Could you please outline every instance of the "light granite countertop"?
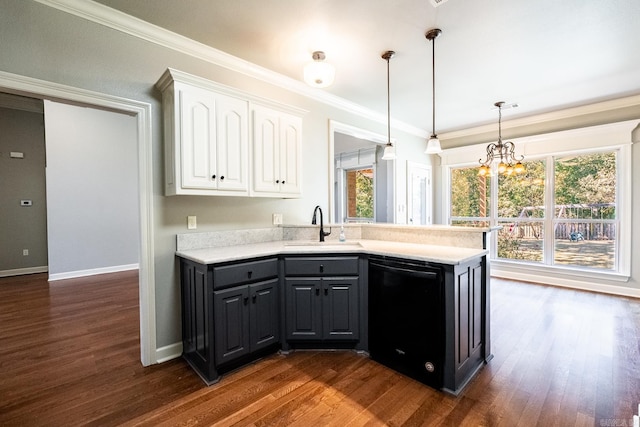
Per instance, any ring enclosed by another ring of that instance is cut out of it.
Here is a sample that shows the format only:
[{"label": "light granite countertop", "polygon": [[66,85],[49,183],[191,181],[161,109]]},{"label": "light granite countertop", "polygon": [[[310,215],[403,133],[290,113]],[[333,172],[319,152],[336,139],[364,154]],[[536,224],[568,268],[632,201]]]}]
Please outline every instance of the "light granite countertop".
[{"label": "light granite countertop", "polygon": [[258,257],[286,254],[320,255],[322,254],[351,253],[392,256],[406,259],[452,265],[457,265],[481,256],[488,254],[488,250],[472,248],[397,242],[377,240],[349,240],[345,242],[331,241],[324,242],[291,240],[286,240],[219,247],[211,247],[199,249],[180,250],[175,253],[179,256],[203,264],[210,264],[240,260]]}]

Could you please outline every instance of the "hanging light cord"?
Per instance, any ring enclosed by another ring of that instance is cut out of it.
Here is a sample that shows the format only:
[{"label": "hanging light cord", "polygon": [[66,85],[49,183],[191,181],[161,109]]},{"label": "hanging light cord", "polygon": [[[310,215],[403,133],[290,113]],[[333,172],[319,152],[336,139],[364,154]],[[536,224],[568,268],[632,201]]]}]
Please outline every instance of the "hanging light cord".
[{"label": "hanging light cord", "polygon": [[436,116],[435,109],[435,36],[432,40],[432,136],[435,137],[435,114]]},{"label": "hanging light cord", "polygon": [[387,120],[388,126],[388,144],[391,144],[390,133],[390,79],[390,55],[387,55],[386,62],[387,60],[387,114],[388,122]]}]

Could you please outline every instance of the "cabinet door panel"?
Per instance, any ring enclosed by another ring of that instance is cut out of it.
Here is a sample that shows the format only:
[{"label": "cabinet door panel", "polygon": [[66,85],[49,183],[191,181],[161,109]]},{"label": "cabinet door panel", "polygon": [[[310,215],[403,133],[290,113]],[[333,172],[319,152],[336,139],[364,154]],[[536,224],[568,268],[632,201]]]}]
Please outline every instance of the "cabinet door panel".
[{"label": "cabinet door panel", "polygon": [[249,293],[251,300],[250,310],[251,332],[251,352],[279,342],[279,302],[278,291],[279,279],[274,279],[270,281],[249,285]]},{"label": "cabinet door panel", "polygon": [[249,298],[247,285],[220,291],[215,291],[213,296],[214,302],[215,348],[215,359],[217,364],[221,364],[232,360],[249,352],[250,343],[249,338],[249,310],[248,308]]},{"label": "cabinet door panel", "polygon": [[280,180],[279,173],[279,118],[277,113],[272,110],[256,106],[253,112],[253,157],[254,161],[253,168],[253,190],[261,192],[279,192],[279,183],[275,182]]},{"label": "cabinet door panel", "polygon": [[217,184],[219,190],[243,190],[248,191],[248,178],[249,174],[248,165],[248,105],[246,101],[216,94],[217,124],[216,144],[217,150]]},{"label": "cabinet door panel", "polygon": [[321,304],[320,293],[321,283],[320,279],[301,278],[297,279],[286,279],[286,321],[287,339],[296,339],[300,340],[317,339],[321,339]]},{"label": "cabinet door panel", "polygon": [[302,160],[301,154],[302,138],[302,118],[289,115],[283,115],[280,120],[280,149],[279,157],[280,173],[279,177],[281,186],[280,191],[286,193],[293,194],[297,194],[301,193],[301,178],[302,174],[300,169]]},{"label": "cabinet door panel", "polygon": [[205,91],[200,91],[196,89],[180,90],[181,138],[182,187],[196,189],[215,189],[215,181],[211,178],[215,170],[216,159],[215,144],[216,133],[215,106],[213,98]]},{"label": "cabinet door panel", "polygon": [[323,335],[324,339],[337,340],[357,340],[359,337],[359,315],[358,292],[358,278],[324,278],[322,283],[323,289],[323,300],[322,304],[323,316]]}]

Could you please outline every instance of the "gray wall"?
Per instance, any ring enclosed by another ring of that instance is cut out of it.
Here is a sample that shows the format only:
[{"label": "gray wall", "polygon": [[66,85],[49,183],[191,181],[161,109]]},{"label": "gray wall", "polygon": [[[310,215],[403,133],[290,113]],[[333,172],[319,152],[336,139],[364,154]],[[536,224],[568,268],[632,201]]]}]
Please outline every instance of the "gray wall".
[{"label": "gray wall", "polygon": [[[327,133],[329,119],[382,134],[386,134],[386,123],[374,122],[301,96],[179,52],[136,38],[31,1],[19,0],[0,0],[0,41],[1,45],[0,70],[150,103],[153,111],[152,121],[153,129],[155,275],[157,343],[158,347],[180,342],[180,333],[178,272],[175,257],[175,234],[186,232],[186,215],[198,215],[198,231],[271,226],[272,212],[283,212],[285,223],[308,223],[315,204],[329,205],[328,173],[330,165]],[[304,118],[303,141],[303,198],[290,200],[184,196],[163,197],[162,119],[159,93],[153,85],[168,66],[256,94],[308,110]],[[394,130],[398,157],[396,177],[406,177],[406,161],[415,152],[423,152],[425,139]],[[396,197],[403,201],[407,185],[397,184]],[[635,227],[633,240],[640,243],[640,227]],[[640,198],[635,197],[634,220],[638,215]],[[638,273],[634,271],[634,286],[638,287]],[[638,195],[637,185],[633,196]]]},{"label": "gray wall", "polygon": [[49,267],[50,279],[65,278],[90,273],[136,268],[139,261],[138,167],[137,154],[137,125],[135,117],[115,112],[45,101],[45,119],[47,164],[46,173],[47,179]]},{"label": "gray wall", "polygon": [[[0,261],[0,275],[3,271],[29,269],[38,267],[47,268],[47,246],[45,180],[45,152],[44,127],[41,101],[40,102],[40,112],[34,112],[0,107]],[[10,152],[19,152],[24,154],[24,158],[10,158]],[[32,206],[24,207],[20,204],[21,200],[32,200]],[[28,249],[28,256],[23,255],[23,249]]]},{"label": "gray wall", "polygon": [[[284,223],[309,223],[315,205],[329,206],[329,172],[328,124],[331,119],[382,134],[386,133],[386,123],[372,121],[331,107],[269,84],[195,58],[81,19],[32,1],[18,0],[0,0],[0,42],[2,46],[0,70],[12,73],[150,103],[152,107],[152,140],[154,184],[154,232],[157,346],[161,347],[180,342],[181,332],[177,262],[175,258],[176,233],[186,233],[186,216],[197,215],[198,232],[239,228],[254,228],[271,226],[271,213],[284,213]],[[249,92],[253,94],[308,110],[303,127],[303,198],[289,200],[257,198],[180,196],[163,197],[163,176],[161,96],[154,85],[168,66]],[[424,146],[424,139],[398,131],[393,134],[407,147],[412,144]],[[398,155],[403,157],[403,148],[401,144],[397,148]]]}]

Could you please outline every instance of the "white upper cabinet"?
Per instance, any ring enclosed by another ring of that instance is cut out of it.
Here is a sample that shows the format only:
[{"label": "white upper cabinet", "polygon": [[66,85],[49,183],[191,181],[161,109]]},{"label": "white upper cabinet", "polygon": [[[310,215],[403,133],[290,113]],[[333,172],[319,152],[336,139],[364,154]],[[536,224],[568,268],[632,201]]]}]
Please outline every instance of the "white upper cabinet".
[{"label": "white upper cabinet", "polygon": [[[168,68],[157,84],[162,92],[163,100],[165,143],[165,195],[210,195],[284,197],[299,197],[301,190],[301,152],[302,110],[280,105],[201,78]],[[250,122],[249,111],[254,112]]]},{"label": "white upper cabinet", "polygon": [[252,196],[299,197],[301,193],[301,165],[302,121],[300,117],[270,108],[258,105],[254,105],[252,109],[253,115],[253,169]]}]

